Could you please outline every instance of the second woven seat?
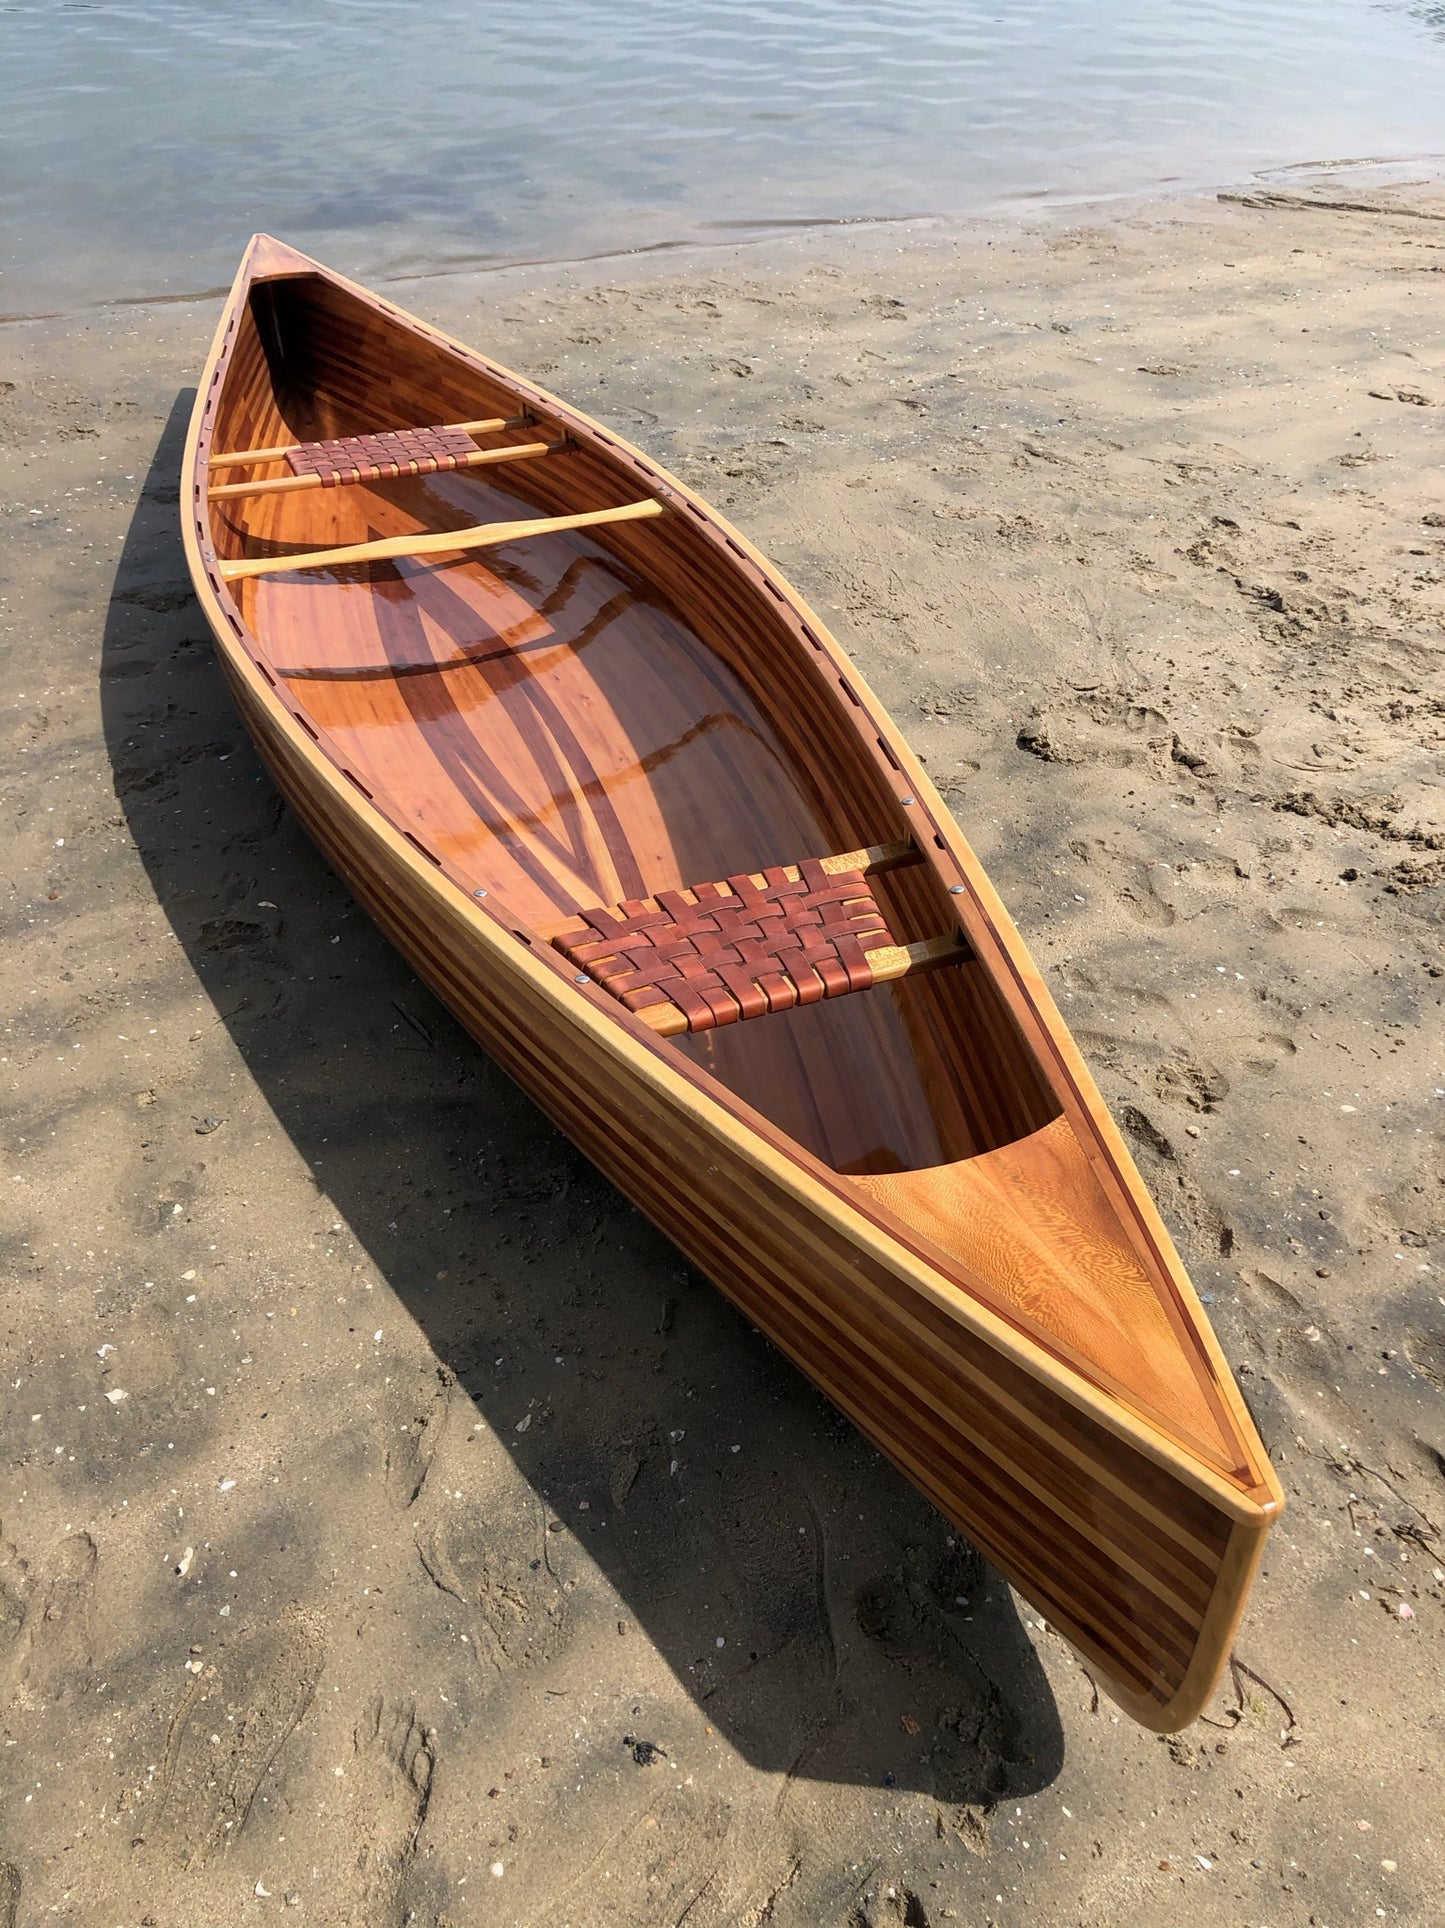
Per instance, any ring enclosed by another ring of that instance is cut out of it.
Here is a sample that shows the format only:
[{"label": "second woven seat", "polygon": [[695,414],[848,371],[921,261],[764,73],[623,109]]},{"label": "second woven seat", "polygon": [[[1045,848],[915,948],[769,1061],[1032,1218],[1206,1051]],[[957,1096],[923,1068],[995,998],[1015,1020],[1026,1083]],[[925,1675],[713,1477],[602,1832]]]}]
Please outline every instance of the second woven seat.
[{"label": "second woven seat", "polygon": [[862,870],[829,870],[817,859],[701,885],[580,913],[587,930],[554,936],[554,945],[635,1013],[671,1003],[683,1014],[689,1031],[710,1029],[869,987],[875,980],[867,954],[894,943]]}]

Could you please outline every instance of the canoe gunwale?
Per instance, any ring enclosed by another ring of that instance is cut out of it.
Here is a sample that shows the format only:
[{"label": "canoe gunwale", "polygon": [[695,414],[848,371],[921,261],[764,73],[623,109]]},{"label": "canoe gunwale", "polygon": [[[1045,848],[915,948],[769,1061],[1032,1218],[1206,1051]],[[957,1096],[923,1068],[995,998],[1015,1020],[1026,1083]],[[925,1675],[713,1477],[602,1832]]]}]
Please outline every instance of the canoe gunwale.
[{"label": "canoe gunwale", "polygon": [[[915,758],[850,661],[796,593],[735,529],[632,447],[552,395],[301,256],[278,274],[319,273],[513,392],[522,404],[559,422],[642,475],[652,495],[689,515],[777,607],[810,655],[862,713],[879,746],[878,760],[912,840],[951,892],[959,934],[994,971],[1108,1198],[1142,1246],[1177,1334],[1208,1364],[1215,1401],[1241,1454],[1238,1468],[1218,1471],[1156,1421],[1125,1409],[1029,1329],[991,1309],[947,1255],[785,1136],[592,982],[577,983],[577,973],[539,934],[515,927],[485,898],[478,898],[351,773],[325,732],[307,717],[247,625],[221,574],[206,511],[205,462],[238,318],[252,279],[252,263],[275,245],[258,237],[248,250],[217,331],[188,433],[183,480],[183,533],[192,576],[230,675],[240,680],[317,784],[420,880],[444,916],[502,972],[522,975],[558,1021],[625,1059],[632,1076],[669,1094],[753,1165],[941,1311],[1217,1509],[1230,1523],[1229,1546],[1184,1680],[1168,1704],[1132,1692],[1088,1633],[1052,1606],[1049,1617],[1111,1676],[1110,1690],[1135,1718],[1162,1731],[1192,1719],[1217,1674],[1282,1493],[1210,1326],[1178,1289],[1182,1271],[1167,1233],[1065,1028],[992,886]],[[919,1469],[896,1462],[918,1484]]]}]

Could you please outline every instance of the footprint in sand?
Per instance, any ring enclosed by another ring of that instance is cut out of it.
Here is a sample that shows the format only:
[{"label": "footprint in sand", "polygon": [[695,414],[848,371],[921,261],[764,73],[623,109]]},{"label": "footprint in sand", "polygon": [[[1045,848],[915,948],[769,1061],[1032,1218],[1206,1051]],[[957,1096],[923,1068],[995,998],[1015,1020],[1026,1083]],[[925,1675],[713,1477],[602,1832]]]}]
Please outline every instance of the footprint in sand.
[{"label": "footprint in sand", "polygon": [[321,1634],[309,1616],[293,1610],[272,1625],[242,1636],[187,1686],[170,1721],[155,1803],[146,1821],[143,1843],[191,1869],[202,1865],[219,1848],[233,1842],[243,1830],[259,1790],[312,1699],[326,1657]]},{"label": "footprint in sand", "polygon": [[1404,1342],[1404,1352],[1411,1366],[1418,1372],[1438,1385],[1445,1386],[1445,1331],[1437,1329],[1420,1332],[1407,1332]]},{"label": "footprint in sand", "polygon": [[839,1664],[827,1592],[827,1544],[824,1523],[807,1493],[778,1478],[751,1479],[742,1471],[724,1478],[725,1495],[715,1517],[726,1561],[734,1579],[738,1602],[754,1629],[753,1639],[764,1652],[780,1656],[786,1650],[788,1668],[798,1685],[832,1685]]},{"label": "footprint in sand", "polygon": [[417,1536],[417,1553],[432,1584],[468,1609],[473,1648],[479,1661],[501,1674],[549,1662],[560,1652],[571,1631],[564,1590],[552,1556],[563,1548],[548,1531],[546,1516],[533,1495],[518,1495],[512,1507],[489,1516],[485,1529],[469,1516],[444,1515],[438,1526]]},{"label": "footprint in sand", "polygon": [[906,1706],[935,1709],[921,1732],[917,1769],[926,1770],[935,1798],[946,1807],[963,1809],[996,1799],[1008,1786],[1011,1766],[1025,1757],[1020,1719],[1008,1695],[964,1642],[962,1613],[978,1613],[999,1586],[976,1550],[961,1540],[944,1550],[920,1544],[903,1547],[901,1562],[858,1589],[854,1601],[855,1620],[879,1659],[887,1661],[890,1678],[870,1691],[875,1709],[894,1695]]},{"label": "footprint in sand", "polygon": [[438,1373],[410,1388],[395,1390],[390,1406],[385,1462],[386,1487],[389,1499],[397,1511],[407,1511],[420,1496],[445,1427],[449,1411],[449,1376]]},{"label": "footprint in sand", "polygon": [[98,1555],[96,1544],[88,1533],[82,1532],[67,1537],[55,1548],[28,1604],[21,1633],[18,1677],[23,1692],[38,1701],[63,1701],[78,1689],[90,1671],[92,1646],[91,1609]]},{"label": "footprint in sand", "polygon": [[[9,1677],[8,1664],[21,1639],[26,1616],[25,1606],[22,1594],[0,1576],[0,1678]],[[0,1541],[0,1565],[6,1573],[21,1575],[25,1569],[16,1556],[14,1547]]]},{"label": "footprint in sand", "polygon": [[433,1789],[437,1758],[435,1729],[419,1722],[414,1704],[376,1698],[354,1730],[354,1761],[347,1778],[351,1792],[353,1829],[358,1845],[355,1865],[366,1901],[380,1909],[394,1909],[425,1823]]},{"label": "footprint in sand", "polygon": [[1155,1098],[1198,1114],[1212,1112],[1229,1096],[1230,1081],[1217,1066],[1179,1047],[1163,1048],[1115,1032],[1079,1026],[1074,1035],[1093,1064],[1121,1076],[1141,1092],[1152,1089]]}]

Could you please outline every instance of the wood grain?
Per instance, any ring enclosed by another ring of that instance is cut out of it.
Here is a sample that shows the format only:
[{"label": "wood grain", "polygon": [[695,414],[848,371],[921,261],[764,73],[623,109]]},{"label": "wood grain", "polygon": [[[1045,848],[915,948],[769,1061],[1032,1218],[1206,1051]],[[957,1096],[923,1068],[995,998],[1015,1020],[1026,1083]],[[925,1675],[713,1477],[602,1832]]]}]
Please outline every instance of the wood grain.
[{"label": "wood grain", "polygon": [[[1222,1665],[1281,1495],[1267,1458],[1171,1242],[1053,1002],[987,878],[905,744],[818,619],[734,529],[612,432],[265,236],[243,261],[204,376],[188,445],[182,519],[193,576],[246,725],[299,816],[369,910],[460,1020],[581,1146],[1065,1632],[1135,1718],[1163,1730],[1194,1718]],[[879,871],[876,894],[901,951],[945,934],[965,962],[670,1042],[552,950],[547,937],[589,907],[883,845],[905,845],[919,861]],[[565,461],[207,503],[209,449],[246,449],[522,414],[538,436],[571,441]],[[456,538],[482,523],[572,523],[462,554]],[[293,575],[298,557],[363,547],[372,555],[322,574]],[[572,520],[626,507],[642,494],[668,513],[584,528]],[[224,565],[279,557],[285,571],[227,582]],[[416,543],[438,543],[446,560],[417,561]]]}]

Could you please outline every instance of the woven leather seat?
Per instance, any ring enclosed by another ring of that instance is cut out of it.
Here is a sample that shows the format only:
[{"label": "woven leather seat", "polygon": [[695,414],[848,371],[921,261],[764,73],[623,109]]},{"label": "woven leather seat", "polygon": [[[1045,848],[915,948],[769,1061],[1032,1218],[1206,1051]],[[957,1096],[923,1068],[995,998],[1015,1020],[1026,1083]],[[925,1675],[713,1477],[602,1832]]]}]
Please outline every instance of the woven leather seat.
[{"label": "woven leather seat", "polygon": [[477,444],[466,430],[445,426],[383,432],[301,445],[288,450],[286,458],[295,475],[318,475],[324,487],[456,470],[477,453]]},{"label": "woven leather seat", "polygon": [[552,938],[557,948],[636,1013],[670,1002],[684,1014],[688,1031],[704,1030],[866,988],[875,981],[867,952],[894,944],[871,890],[861,870],[830,871],[812,858],[796,866],[743,875],[581,913],[587,933],[565,932]]}]

